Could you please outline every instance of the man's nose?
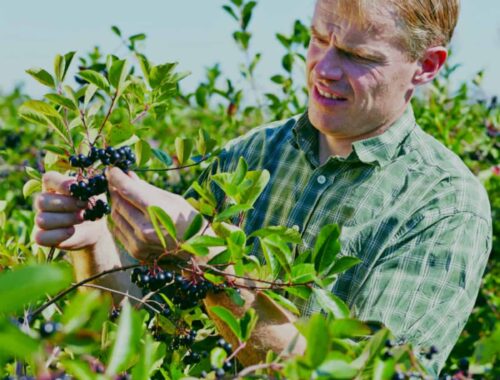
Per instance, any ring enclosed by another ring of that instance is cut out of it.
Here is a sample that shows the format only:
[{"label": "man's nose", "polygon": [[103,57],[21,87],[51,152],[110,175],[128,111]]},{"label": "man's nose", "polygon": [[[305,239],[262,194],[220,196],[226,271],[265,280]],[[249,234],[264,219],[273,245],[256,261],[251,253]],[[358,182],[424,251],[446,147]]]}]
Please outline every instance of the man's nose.
[{"label": "man's nose", "polygon": [[336,81],[341,80],[343,72],[338,51],[334,47],[330,47],[327,49],[325,49],[322,55],[315,66],[315,70],[318,78],[329,80]]}]

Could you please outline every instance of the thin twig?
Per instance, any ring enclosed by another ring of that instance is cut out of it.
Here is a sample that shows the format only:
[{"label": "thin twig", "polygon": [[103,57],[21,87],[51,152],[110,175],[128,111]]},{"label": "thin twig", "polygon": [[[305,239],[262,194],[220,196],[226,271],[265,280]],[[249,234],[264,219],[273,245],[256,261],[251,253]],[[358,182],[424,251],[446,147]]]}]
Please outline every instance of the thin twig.
[{"label": "thin twig", "polygon": [[274,371],[278,371],[282,369],[283,369],[283,365],[275,363],[264,363],[262,364],[258,364],[246,367],[236,375],[236,379],[243,379],[245,375],[246,376],[261,369],[271,369]]},{"label": "thin twig", "polygon": [[55,251],[56,248],[55,247],[51,247],[47,257],[47,262],[51,262],[53,259],[53,258]]},{"label": "thin twig", "polygon": [[192,164],[170,168],[153,169],[141,168],[137,168],[131,169],[135,172],[163,172],[170,171],[179,170],[196,166],[203,162],[207,160],[211,157],[209,154],[208,156],[202,157],[203,158],[199,161]]},{"label": "thin twig", "polygon": [[37,315],[44,310],[49,306],[54,303],[61,299],[68,294],[79,287],[87,283],[95,280],[106,275],[130,269],[141,266],[141,264],[134,264],[132,265],[115,268],[101,272],[79,282],[72,285],[72,286],[61,292],[52,299],[48,301],[32,312],[29,316],[30,319]]},{"label": "thin twig", "polygon": [[94,284],[84,284],[81,286],[85,287],[94,288],[107,291],[111,293],[113,293],[118,294],[131,299],[138,302],[151,310],[156,313],[160,313],[160,311],[156,309],[146,302],[141,299],[124,292],[102,286]]},{"label": "thin twig", "polygon": [[118,96],[118,91],[117,89],[112,98],[110,106],[106,115],[97,133],[97,135],[93,142],[92,141],[91,146],[94,146],[97,140],[101,135],[101,133],[105,126],[111,114],[115,104],[115,102]]}]

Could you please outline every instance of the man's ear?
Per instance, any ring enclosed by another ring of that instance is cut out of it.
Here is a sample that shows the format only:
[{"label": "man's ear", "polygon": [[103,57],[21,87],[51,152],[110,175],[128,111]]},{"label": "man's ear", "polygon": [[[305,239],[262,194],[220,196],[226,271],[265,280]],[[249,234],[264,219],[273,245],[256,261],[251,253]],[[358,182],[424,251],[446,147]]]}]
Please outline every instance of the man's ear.
[{"label": "man's ear", "polygon": [[413,80],[415,85],[421,85],[429,82],[433,80],[437,75],[444,64],[448,56],[448,52],[446,48],[442,46],[437,46],[426,49],[423,56],[419,61],[419,68],[415,74]]}]

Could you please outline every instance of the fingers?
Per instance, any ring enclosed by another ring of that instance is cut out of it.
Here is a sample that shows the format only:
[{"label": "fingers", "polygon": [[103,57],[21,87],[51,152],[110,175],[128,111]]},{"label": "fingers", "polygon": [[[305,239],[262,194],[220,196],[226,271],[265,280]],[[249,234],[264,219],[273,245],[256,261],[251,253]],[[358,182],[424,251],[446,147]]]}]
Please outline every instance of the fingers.
[{"label": "fingers", "polygon": [[58,229],[52,230],[38,230],[35,235],[35,239],[36,243],[42,246],[46,246],[50,247],[54,246],[57,247],[61,247],[61,243],[67,240],[73,235],[75,231],[74,226],[69,228]]},{"label": "fingers", "polygon": [[148,205],[144,195],[144,184],[142,184],[142,181],[132,178],[125,174],[122,170],[112,167],[107,173],[108,183],[110,188],[118,192],[121,196],[134,205],[138,208],[145,209]]},{"label": "fingers", "polygon": [[47,192],[54,192],[70,196],[70,185],[75,182],[75,178],[68,177],[54,171],[50,171],[43,175],[42,180],[42,189]]},{"label": "fingers", "polygon": [[83,209],[87,206],[87,202],[80,201],[70,196],[60,194],[48,193],[42,193],[37,196],[35,203],[35,209],[46,212],[66,212],[70,213],[79,211]]},{"label": "fingers", "polygon": [[50,230],[63,228],[67,228],[83,222],[82,212],[67,213],[49,212],[39,212],[36,217],[36,223],[38,227],[44,230]]}]

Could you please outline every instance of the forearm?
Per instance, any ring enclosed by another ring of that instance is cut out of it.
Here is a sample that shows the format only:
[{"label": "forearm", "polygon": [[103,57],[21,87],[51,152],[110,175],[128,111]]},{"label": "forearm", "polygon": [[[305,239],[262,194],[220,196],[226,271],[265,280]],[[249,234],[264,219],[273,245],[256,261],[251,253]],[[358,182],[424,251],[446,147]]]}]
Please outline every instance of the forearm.
[{"label": "forearm", "polygon": [[[134,263],[132,258],[119,250],[115,243],[111,234],[106,230],[96,244],[90,247],[80,250],[70,252],[71,261],[73,265],[75,273],[76,281],[81,281],[90,277],[108,270],[129,265]],[[127,292],[137,294],[139,293],[135,286],[131,283],[128,271],[121,271],[106,275],[96,280],[95,283],[104,287],[122,292]],[[114,301],[117,302],[123,297],[113,293]]]},{"label": "forearm", "polygon": [[298,355],[304,352],[306,344],[304,337],[300,335],[294,324],[296,318],[288,312],[280,307],[271,299],[261,291],[250,291],[246,289],[241,289],[241,295],[246,303],[241,307],[236,306],[225,293],[209,294],[204,301],[208,314],[214,321],[221,335],[235,347],[237,347],[239,343],[233,333],[224,322],[211,312],[211,307],[218,305],[226,308],[232,311],[237,317],[241,317],[248,308],[253,308],[258,316],[258,321],[250,339],[243,350],[238,354],[238,359],[242,364],[246,366],[258,363],[264,361],[267,353],[270,350],[278,354],[286,351],[291,355]]}]

